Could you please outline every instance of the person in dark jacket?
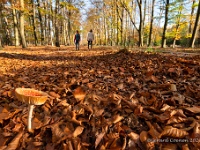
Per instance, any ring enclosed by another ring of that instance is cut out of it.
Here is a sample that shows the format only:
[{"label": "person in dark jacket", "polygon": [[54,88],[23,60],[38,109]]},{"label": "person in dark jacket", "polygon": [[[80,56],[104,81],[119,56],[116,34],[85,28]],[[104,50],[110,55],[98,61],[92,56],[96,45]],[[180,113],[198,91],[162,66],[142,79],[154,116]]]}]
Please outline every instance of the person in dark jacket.
[{"label": "person in dark jacket", "polygon": [[78,30],[77,30],[75,35],[74,38],[74,42],[76,46],[76,50],[79,50],[80,42],[81,38]]}]

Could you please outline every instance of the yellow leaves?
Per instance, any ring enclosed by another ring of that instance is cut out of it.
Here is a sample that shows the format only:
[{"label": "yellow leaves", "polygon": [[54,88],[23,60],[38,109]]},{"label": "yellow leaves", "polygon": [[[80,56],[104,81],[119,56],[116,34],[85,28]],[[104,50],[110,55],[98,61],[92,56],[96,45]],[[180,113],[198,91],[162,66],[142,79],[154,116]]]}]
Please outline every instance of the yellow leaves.
[{"label": "yellow leaves", "polygon": [[79,9],[75,7],[75,6],[68,2],[60,2],[61,7],[64,7],[68,10],[77,10]]}]

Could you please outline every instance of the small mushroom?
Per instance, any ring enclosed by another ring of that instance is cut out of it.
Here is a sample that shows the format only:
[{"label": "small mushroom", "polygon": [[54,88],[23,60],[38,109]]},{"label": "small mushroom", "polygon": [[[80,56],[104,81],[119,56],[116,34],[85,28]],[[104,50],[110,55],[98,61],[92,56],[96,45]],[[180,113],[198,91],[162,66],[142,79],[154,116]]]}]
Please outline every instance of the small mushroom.
[{"label": "small mushroom", "polygon": [[15,91],[15,95],[18,100],[27,104],[28,104],[28,130],[29,132],[33,132],[32,127],[32,122],[31,124],[32,119],[32,115],[33,111],[35,105],[41,105],[45,103],[48,97],[49,96],[45,93],[44,92],[29,88],[16,88]]}]

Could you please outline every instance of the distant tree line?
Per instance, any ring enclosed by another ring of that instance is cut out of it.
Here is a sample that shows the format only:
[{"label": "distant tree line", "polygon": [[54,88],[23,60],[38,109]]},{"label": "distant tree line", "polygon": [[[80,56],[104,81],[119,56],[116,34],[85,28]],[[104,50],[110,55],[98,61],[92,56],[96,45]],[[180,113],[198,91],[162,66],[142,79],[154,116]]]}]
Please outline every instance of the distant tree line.
[{"label": "distant tree line", "polygon": [[0,32],[2,44],[8,45],[13,45],[17,46],[22,45],[23,48],[27,47],[27,45],[54,45],[58,47],[62,44],[64,45],[68,45],[72,44],[73,40],[73,35],[75,30],[80,29],[80,19],[81,21],[80,9],[84,3],[79,0],[68,0],[64,1],[58,0],[1,0],[0,7],[0,27],[1,31]]},{"label": "distant tree line", "polygon": [[[85,37],[87,32],[91,29],[93,29],[95,36],[95,44],[100,45],[115,45],[132,47],[137,46],[142,47],[146,46],[148,47],[159,46],[164,48],[168,46],[175,47],[178,45],[188,47],[198,47],[200,41],[199,22],[200,7],[199,0],[90,0],[90,5],[86,8],[84,1],[76,0],[0,0],[0,46],[7,45],[21,46],[24,48],[30,45],[54,45],[58,47],[61,45],[73,45],[73,37],[76,30],[80,30],[82,37]],[[82,14],[85,10],[86,12],[84,20],[82,20]]]}]

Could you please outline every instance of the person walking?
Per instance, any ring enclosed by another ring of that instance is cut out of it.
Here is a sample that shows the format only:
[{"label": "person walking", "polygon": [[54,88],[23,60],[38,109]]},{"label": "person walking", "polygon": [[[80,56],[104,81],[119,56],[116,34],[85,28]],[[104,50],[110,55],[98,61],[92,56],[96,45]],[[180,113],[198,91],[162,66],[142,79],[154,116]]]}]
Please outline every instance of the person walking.
[{"label": "person walking", "polygon": [[92,29],[91,29],[88,34],[87,36],[88,46],[88,50],[90,45],[91,45],[91,50],[92,48],[92,43],[94,39],[94,35]]},{"label": "person walking", "polygon": [[74,37],[74,42],[76,46],[76,50],[79,50],[80,42],[81,38],[78,30],[76,30],[76,33]]}]

